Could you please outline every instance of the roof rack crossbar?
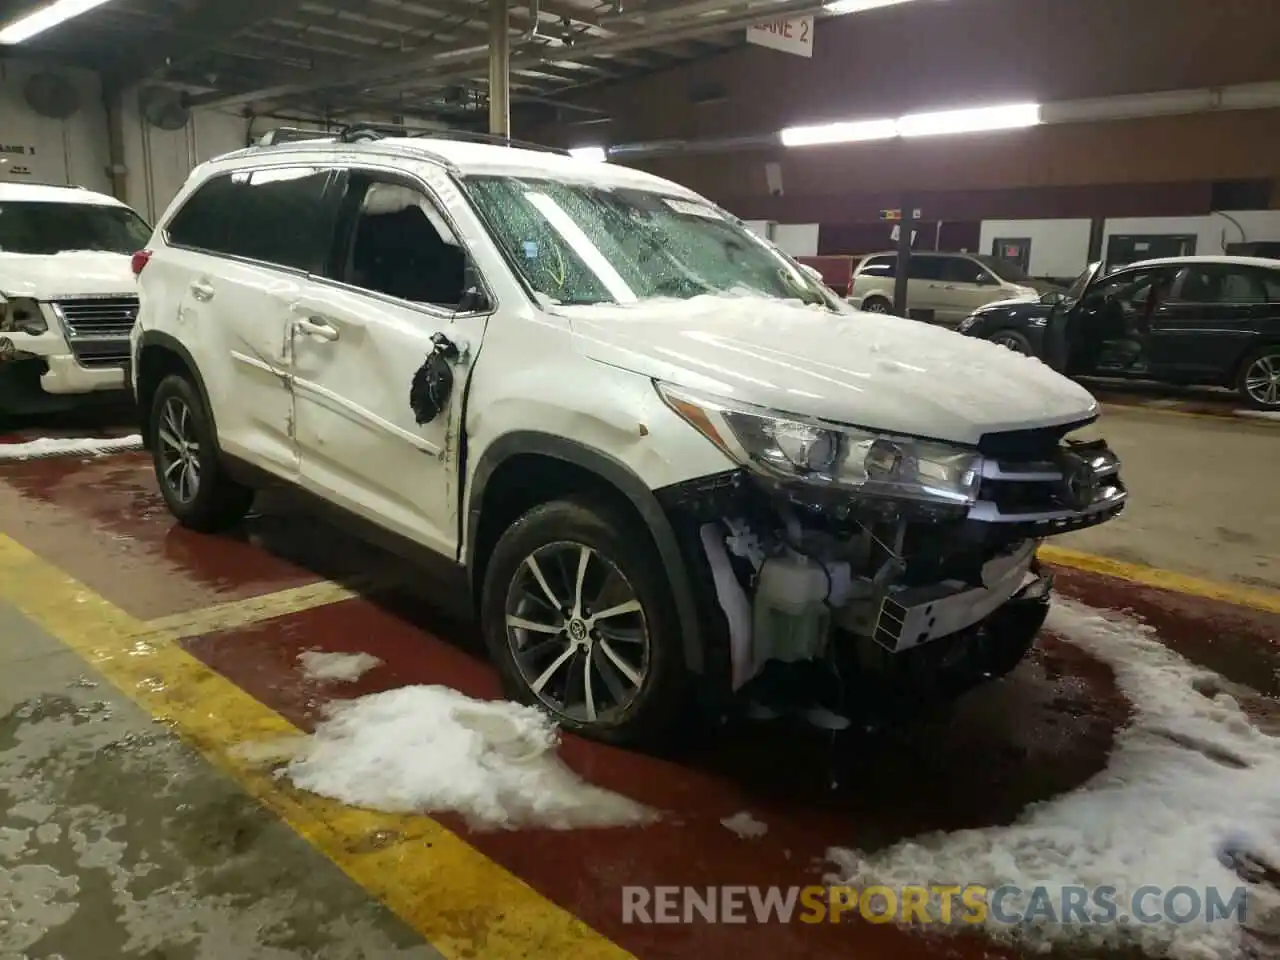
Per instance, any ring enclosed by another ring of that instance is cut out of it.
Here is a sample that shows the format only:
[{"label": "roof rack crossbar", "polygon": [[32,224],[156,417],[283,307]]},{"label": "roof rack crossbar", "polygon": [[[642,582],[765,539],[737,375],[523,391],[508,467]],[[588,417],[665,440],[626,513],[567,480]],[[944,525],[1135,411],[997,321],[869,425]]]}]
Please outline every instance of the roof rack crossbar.
[{"label": "roof rack crossbar", "polygon": [[502,135],[463,130],[430,128],[415,129],[393,124],[357,124],[343,128],[338,135],[339,142],[348,143],[379,139],[390,136],[395,136],[419,139],[440,139],[481,143],[569,155],[569,151],[561,148],[516,139]]}]

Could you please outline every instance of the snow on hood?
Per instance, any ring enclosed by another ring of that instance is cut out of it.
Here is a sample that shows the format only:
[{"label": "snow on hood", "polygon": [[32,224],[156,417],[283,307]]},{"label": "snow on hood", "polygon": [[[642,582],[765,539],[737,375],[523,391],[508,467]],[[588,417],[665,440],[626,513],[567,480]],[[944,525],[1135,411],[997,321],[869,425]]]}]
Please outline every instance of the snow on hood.
[{"label": "snow on hood", "polygon": [[649,300],[630,305],[600,305],[554,308],[569,318],[579,349],[592,359],[686,387],[782,411],[883,430],[973,445],[986,433],[1070,423],[1097,415],[1097,403],[1083,388],[1036,360],[991,343],[918,321],[854,311],[835,314],[819,307],[760,297],[704,296],[686,300]]},{"label": "snow on hood", "polygon": [[22,297],[43,300],[65,295],[116,294],[132,294],[136,292],[135,278],[132,273],[130,256],[112,252],[84,250],[62,252],[50,255],[35,255],[0,252],[0,294],[12,298]]}]

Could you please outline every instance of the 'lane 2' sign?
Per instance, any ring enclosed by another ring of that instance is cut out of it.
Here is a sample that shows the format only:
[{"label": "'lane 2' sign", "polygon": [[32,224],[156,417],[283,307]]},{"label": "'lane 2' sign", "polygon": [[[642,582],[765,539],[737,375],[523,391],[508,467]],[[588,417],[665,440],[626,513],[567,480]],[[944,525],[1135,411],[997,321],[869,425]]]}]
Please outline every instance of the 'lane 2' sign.
[{"label": "'lane 2' sign", "polygon": [[754,44],[809,58],[813,56],[814,16],[809,16],[788,18],[777,18],[756,24],[747,29],[747,41]]}]

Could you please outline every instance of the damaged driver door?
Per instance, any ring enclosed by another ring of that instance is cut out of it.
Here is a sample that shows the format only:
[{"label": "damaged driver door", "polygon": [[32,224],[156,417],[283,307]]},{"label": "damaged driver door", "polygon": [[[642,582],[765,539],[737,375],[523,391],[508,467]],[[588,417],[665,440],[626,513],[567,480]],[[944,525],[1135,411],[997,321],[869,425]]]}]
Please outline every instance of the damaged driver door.
[{"label": "damaged driver door", "polygon": [[347,174],[335,251],[326,276],[292,304],[295,432],[303,486],[401,536],[448,556],[456,555],[458,539],[458,468],[462,402],[472,363],[484,331],[489,306],[454,228],[420,183],[400,173],[352,171]]}]

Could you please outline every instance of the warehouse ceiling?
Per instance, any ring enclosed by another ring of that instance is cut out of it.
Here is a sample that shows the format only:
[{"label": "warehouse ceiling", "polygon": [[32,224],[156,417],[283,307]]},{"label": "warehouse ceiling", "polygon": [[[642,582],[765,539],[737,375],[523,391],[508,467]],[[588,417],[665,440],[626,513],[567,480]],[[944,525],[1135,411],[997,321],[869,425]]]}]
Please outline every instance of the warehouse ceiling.
[{"label": "warehouse ceiling", "polygon": [[[123,85],[141,81],[180,85],[191,92],[193,102],[260,114],[292,110],[340,118],[372,111],[457,122],[483,117],[487,105],[488,0],[111,0],[24,43],[14,51],[96,69]],[[804,0],[612,0],[528,0],[510,5],[511,86],[513,109],[591,111],[566,105],[562,97],[587,86],[615,82],[741,45],[747,25],[776,16],[821,12],[823,3]],[[0,22],[8,23],[43,4],[45,0],[0,0]]]}]

